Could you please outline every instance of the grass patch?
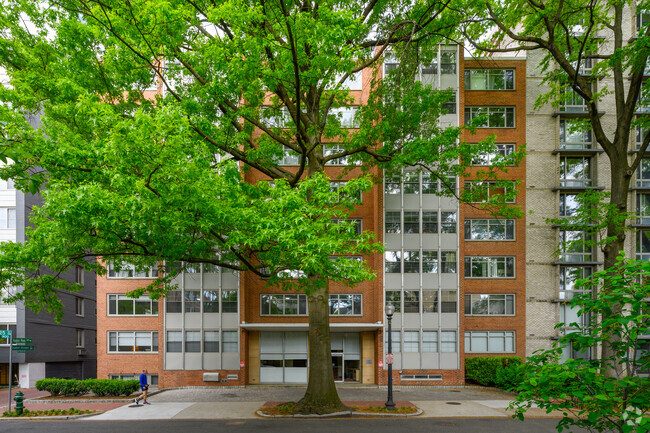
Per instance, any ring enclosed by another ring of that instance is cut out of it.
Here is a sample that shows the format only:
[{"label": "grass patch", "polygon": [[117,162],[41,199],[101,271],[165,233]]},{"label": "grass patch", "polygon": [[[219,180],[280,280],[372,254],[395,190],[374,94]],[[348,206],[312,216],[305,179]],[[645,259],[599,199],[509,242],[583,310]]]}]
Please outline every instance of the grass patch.
[{"label": "grass patch", "polygon": [[3,412],[2,417],[30,417],[53,416],[57,416],[78,415],[87,414],[97,412],[89,409],[83,410],[72,408],[68,409],[61,409],[41,410],[37,410],[31,411],[28,409],[24,409],[22,415],[17,415],[15,411],[7,411]]}]

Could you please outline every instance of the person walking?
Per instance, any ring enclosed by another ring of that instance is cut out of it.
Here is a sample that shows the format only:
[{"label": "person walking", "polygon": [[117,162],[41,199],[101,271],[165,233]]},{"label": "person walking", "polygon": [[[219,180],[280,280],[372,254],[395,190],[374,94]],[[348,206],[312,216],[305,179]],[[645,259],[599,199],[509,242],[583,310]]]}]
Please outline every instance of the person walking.
[{"label": "person walking", "polygon": [[139,400],[142,399],[144,403],[142,404],[149,404],[151,403],[147,402],[148,386],[149,388],[147,381],[147,369],[144,369],[142,373],[139,378],[142,394],[138,397],[134,399],[135,404],[137,405],[139,404]]}]

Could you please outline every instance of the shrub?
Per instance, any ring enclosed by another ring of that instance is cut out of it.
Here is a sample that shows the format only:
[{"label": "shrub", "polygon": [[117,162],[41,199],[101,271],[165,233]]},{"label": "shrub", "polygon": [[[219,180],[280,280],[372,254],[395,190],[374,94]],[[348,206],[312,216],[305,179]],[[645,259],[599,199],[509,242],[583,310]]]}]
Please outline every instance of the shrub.
[{"label": "shrub", "polygon": [[466,359],[465,364],[466,379],[476,382],[484,386],[493,386],[497,385],[497,375],[499,371],[507,367],[511,367],[513,368],[521,364],[523,360],[519,357],[513,356],[503,356],[499,357],[478,357]]},{"label": "shrub", "polygon": [[63,395],[66,396],[77,396],[85,394],[91,391],[98,396],[111,396],[130,395],[139,389],[139,380],[134,380],[100,379],[87,379],[82,381],[74,379],[65,379],[49,378],[37,381],[35,385],[37,389],[49,392],[53,396]]},{"label": "shrub", "polygon": [[503,368],[497,370],[495,381],[495,386],[506,391],[514,391],[524,380],[525,376],[522,363],[512,363],[511,364]]},{"label": "shrub", "polygon": [[90,388],[93,393],[98,396],[118,396],[123,395],[127,396],[138,390],[139,386],[139,380],[100,379],[91,379],[92,382]]}]

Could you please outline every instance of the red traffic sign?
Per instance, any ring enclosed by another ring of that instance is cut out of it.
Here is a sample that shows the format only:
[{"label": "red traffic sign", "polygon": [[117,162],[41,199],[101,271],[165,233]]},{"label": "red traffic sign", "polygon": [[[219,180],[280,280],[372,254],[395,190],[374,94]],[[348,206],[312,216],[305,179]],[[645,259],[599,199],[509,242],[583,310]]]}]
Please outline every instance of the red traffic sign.
[{"label": "red traffic sign", "polygon": [[387,353],[386,356],[386,364],[388,365],[393,364],[393,354],[391,353]]}]

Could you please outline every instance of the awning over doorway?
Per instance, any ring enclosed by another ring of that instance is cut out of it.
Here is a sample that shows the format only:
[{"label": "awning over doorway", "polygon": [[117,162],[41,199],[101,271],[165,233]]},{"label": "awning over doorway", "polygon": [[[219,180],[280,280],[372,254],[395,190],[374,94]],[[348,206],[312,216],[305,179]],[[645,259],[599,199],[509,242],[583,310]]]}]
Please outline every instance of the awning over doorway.
[{"label": "awning over doorway", "polygon": [[[258,331],[307,331],[309,327],[309,323],[247,323],[243,322],[239,325],[242,329]],[[330,330],[334,332],[353,332],[370,331],[383,328],[383,323],[378,322],[376,323],[330,323]]]}]

